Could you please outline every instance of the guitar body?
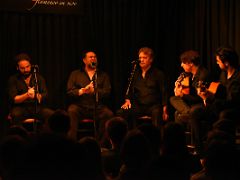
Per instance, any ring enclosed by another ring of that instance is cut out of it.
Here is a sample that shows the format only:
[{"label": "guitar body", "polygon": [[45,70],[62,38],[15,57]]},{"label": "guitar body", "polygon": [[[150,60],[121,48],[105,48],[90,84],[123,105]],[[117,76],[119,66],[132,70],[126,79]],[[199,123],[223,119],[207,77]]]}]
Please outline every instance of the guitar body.
[{"label": "guitar body", "polygon": [[216,94],[218,87],[220,83],[218,82],[211,82],[209,87],[208,90],[210,92],[213,94]]},{"label": "guitar body", "polygon": [[189,76],[186,76],[181,83],[182,89],[183,94],[188,95],[186,94],[190,94],[190,81]]},{"label": "guitar body", "polygon": [[182,93],[186,95],[190,94],[190,88],[188,87],[186,87],[182,89]]},{"label": "guitar body", "polygon": [[218,87],[220,83],[221,82],[211,82],[208,86],[207,83],[200,81],[198,82],[197,91],[200,92],[209,92],[214,95],[216,94]]},{"label": "guitar body", "polygon": [[189,88],[190,84],[190,81],[189,76],[186,76],[186,78],[185,76],[181,82],[181,86],[188,88],[187,87]]}]

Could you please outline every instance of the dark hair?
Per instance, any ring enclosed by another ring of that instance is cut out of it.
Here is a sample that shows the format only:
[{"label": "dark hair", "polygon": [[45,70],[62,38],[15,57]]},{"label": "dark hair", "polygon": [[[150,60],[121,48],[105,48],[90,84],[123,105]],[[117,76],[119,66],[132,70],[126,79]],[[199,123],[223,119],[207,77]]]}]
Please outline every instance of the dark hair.
[{"label": "dark hair", "polygon": [[220,60],[224,63],[225,62],[227,62],[231,65],[229,66],[236,67],[237,67],[239,63],[238,59],[238,55],[234,49],[230,47],[221,47],[217,49],[216,52],[216,56],[219,56]]},{"label": "dark hair", "polygon": [[70,127],[70,118],[68,114],[65,110],[57,109],[59,110],[57,110],[49,117],[48,121],[49,127],[53,132],[60,133],[67,133],[69,131]]},{"label": "dark hair", "polygon": [[110,120],[106,122],[106,128],[108,135],[114,142],[115,143],[121,143],[123,139],[127,133],[128,128],[127,126],[127,122],[122,118],[117,116],[110,119]]},{"label": "dark hair", "polygon": [[189,50],[184,52],[180,55],[180,61],[184,63],[192,63],[197,66],[198,65],[200,64],[200,56],[198,52],[198,51],[193,50]]},{"label": "dark hair", "polygon": [[15,57],[15,63],[17,67],[18,65],[18,63],[23,60],[26,60],[30,62],[31,64],[31,59],[29,55],[26,53],[19,53],[21,54],[17,54]]},{"label": "dark hair", "polygon": [[235,146],[235,138],[228,133],[223,131],[215,130],[213,130],[208,133],[206,144],[206,150],[205,148],[206,153],[206,157],[205,166],[207,171],[212,174],[221,172],[223,173],[222,175],[230,173],[231,171],[231,173],[235,172],[233,171],[236,165],[236,160],[235,162],[237,152]]},{"label": "dark hair", "polygon": [[97,52],[93,49],[85,49],[87,50],[83,50],[81,57],[83,59],[86,57],[87,53],[92,52],[94,52],[96,54],[95,52]]}]

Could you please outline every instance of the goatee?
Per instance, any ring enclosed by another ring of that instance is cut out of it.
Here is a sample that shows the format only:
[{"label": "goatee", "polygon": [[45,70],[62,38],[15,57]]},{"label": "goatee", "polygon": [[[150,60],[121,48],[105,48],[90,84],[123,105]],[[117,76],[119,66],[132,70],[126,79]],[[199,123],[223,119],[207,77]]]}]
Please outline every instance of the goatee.
[{"label": "goatee", "polygon": [[32,74],[30,73],[24,73],[23,75],[24,79],[26,79]]}]

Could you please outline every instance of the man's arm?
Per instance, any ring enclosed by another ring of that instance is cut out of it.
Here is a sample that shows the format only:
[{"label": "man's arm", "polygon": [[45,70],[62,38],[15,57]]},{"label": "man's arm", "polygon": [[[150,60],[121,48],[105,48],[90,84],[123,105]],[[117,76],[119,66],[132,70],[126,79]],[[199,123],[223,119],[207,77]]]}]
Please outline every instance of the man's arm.
[{"label": "man's arm", "polygon": [[[25,87],[24,85],[20,86],[21,83],[19,82],[20,80],[15,76],[13,76],[9,78],[8,83],[8,91],[9,99],[12,104],[18,104],[22,103],[30,98],[30,94],[27,89],[25,91]],[[18,94],[18,92],[19,90],[23,92],[22,94]],[[19,89],[20,88],[22,89]]]},{"label": "man's arm", "polygon": [[76,87],[75,85],[76,73],[74,72],[72,72],[69,77],[68,79],[67,86],[67,95],[69,95],[71,97],[82,95],[83,93],[81,89],[81,88]]},{"label": "man's arm", "polygon": [[14,102],[15,104],[19,104],[30,98],[29,93],[27,92],[25,93],[20,95],[16,95],[14,98]]}]

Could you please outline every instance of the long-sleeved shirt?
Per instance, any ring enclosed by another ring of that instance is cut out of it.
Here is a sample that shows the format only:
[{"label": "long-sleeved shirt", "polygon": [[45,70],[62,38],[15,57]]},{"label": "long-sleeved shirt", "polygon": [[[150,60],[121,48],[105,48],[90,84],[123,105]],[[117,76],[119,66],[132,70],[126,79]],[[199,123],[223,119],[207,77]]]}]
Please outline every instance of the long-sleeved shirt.
[{"label": "long-sleeved shirt", "polygon": [[[83,107],[90,108],[94,108],[95,102],[96,102],[96,98],[94,94],[83,94],[79,97],[79,89],[83,88],[87,85],[92,81],[88,75],[84,70],[75,70],[70,74],[67,85],[67,94],[71,99],[71,103],[73,103]],[[97,85],[98,101],[98,105],[104,104],[104,100],[105,100],[110,96],[111,90],[111,85],[109,77],[107,73],[98,70],[97,73]]]},{"label": "long-sleeved shirt", "polygon": [[185,94],[183,95],[183,99],[190,105],[202,102],[202,99],[198,96],[197,91],[196,89],[200,81],[204,82],[205,83],[209,83],[210,79],[208,70],[205,67],[201,66],[200,65],[194,77],[190,74],[190,78],[189,76],[190,82],[190,92],[189,94]]},{"label": "long-sleeved shirt", "polygon": [[228,79],[227,78],[227,74],[224,70],[220,75],[220,79],[219,79],[221,84],[226,88],[226,97],[225,104],[226,108],[236,107],[240,107],[239,103],[240,101],[240,68],[236,69],[233,75]]},{"label": "long-sleeved shirt", "polygon": [[8,81],[8,89],[9,101],[11,106],[21,106],[30,105],[28,106],[34,105],[35,101],[36,103],[35,99],[28,99],[21,103],[16,104],[14,101],[15,96],[23,94],[27,92],[28,92],[29,87],[37,87],[35,86],[36,82],[37,82],[38,90],[38,94],[39,92],[42,96],[42,101],[44,101],[46,99],[47,95],[47,89],[45,80],[40,74],[36,74],[37,80],[37,81],[36,81],[34,76],[32,75],[28,86],[24,80],[24,76],[18,73],[11,76]]},{"label": "long-sleeved shirt", "polygon": [[167,94],[166,81],[164,73],[158,69],[154,67],[151,67],[146,73],[145,78],[143,78],[142,73],[143,72],[139,69],[136,70],[129,93],[126,97],[128,99],[139,105],[143,105],[150,106],[158,104],[165,105],[167,105],[167,101],[168,99]]},{"label": "long-sleeved shirt", "polygon": [[229,109],[234,108],[232,109],[239,108],[240,108],[239,101],[240,103],[240,68],[236,69],[232,76],[229,78],[227,78],[227,73],[226,71],[222,71],[220,75],[219,81],[220,83],[217,88],[216,94],[214,96],[206,98],[206,105],[214,107],[217,111],[217,113],[225,109]]}]

